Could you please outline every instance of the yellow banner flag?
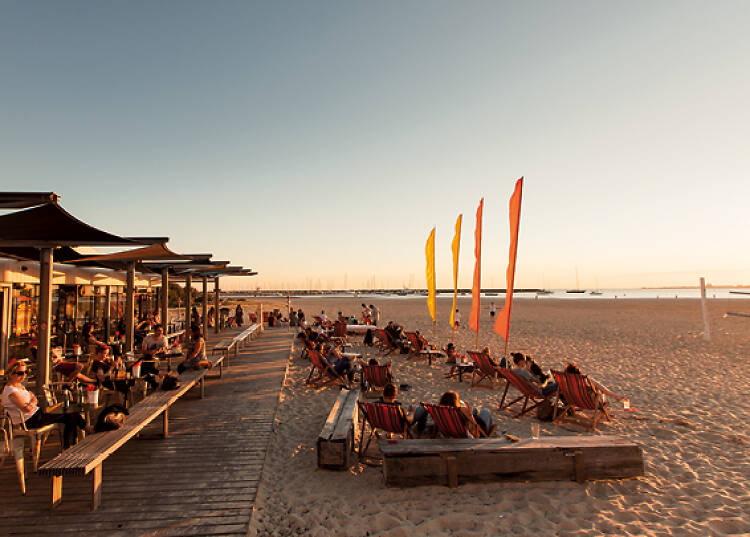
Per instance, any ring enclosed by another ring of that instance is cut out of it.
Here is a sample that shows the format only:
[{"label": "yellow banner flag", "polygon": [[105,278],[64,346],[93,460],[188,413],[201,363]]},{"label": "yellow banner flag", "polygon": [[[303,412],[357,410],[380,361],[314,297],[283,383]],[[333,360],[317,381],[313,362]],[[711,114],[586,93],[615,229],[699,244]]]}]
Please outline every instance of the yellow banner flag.
[{"label": "yellow banner flag", "polygon": [[427,303],[428,309],[432,318],[433,322],[436,322],[436,293],[435,270],[435,228],[433,228],[427,240],[425,249],[426,261],[426,278],[428,293]]},{"label": "yellow banner flag", "polygon": [[451,246],[453,261],[453,270],[454,290],[453,299],[450,317],[450,326],[454,327],[455,323],[455,319],[454,319],[456,307],[457,293],[458,269],[459,258],[460,242],[462,218],[462,214],[460,214],[457,219],[455,226],[455,234]]}]

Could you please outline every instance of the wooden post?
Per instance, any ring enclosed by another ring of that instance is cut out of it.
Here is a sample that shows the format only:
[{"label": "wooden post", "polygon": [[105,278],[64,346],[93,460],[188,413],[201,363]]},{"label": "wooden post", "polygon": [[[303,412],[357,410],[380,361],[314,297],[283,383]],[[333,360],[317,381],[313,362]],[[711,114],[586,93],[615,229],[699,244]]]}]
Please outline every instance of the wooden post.
[{"label": "wooden post", "polygon": [[258,308],[258,321],[260,325],[260,328],[261,332],[264,331],[263,314],[263,309],[262,302],[260,302]]},{"label": "wooden post", "polygon": [[[287,318],[290,319],[291,317],[291,299],[289,294],[288,293],[287,302],[288,310],[288,314]],[[291,330],[291,325],[289,321],[288,323],[288,332],[292,331]]]},{"label": "wooden post", "polygon": [[42,248],[40,254],[40,289],[38,326],[39,330],[37,354],[37,375],[36,390],[39,400],[43,401],[44,388],[49,384],[50,366],[50,335],[53,268],[53,248]]},{"label": "wooden post", "polygon": [[219,301],[220,295],[219,278],[218,276],[214,278],[214,325],[216,335],[220,332],[220,322]]},{"label": "wooden post", "polygon": [[105,288],[105,312],[104,316],[105,328],[105,341],[109,343],[111,336],[111,286],[107,285]]},{"label": "wooden post", "polygon": [[169,433],[169,429],[168,425],[169,421],[169,408],[166,408],[163,413],[163,434],[164,438],[167,438]]},{"label": "wooden post", "polygon": [[186,334],[189,334],[191,323],[192,289],[192,276],[189,272],[185,277],[185,291],[186,295],[185,308],[185,326]]},{"label": "wooden post", "polygon": [[203,306],[202,304],[202,315],[203,337],[206,338],[208,329],[208,317],[207,313],[208,307],[208,280],[207,276],[203,275],[202,278]]},{"label": "wooden post", "polygon": [[134,332],[135,328],[134,311],[135,274],[135,262],[132,261],[128,263],[126,271],[126,293],[125,316],[126,338],[126,351],[130,352],[134,350]]},{"label": "wooden post", "polygon": [[51,481],[51,507],[53,509],[59,505],[62,500],[62,494],[63,476],[53,475]]},{"label": "wooden post", "polygon": [[702,314],[704,325],[704,330],[703,339],[706,341],[710,341],[710,329],[708,317],[706,298],[706,293],[705,278],[701,276],[700,280],[701,302]]},{"label": "wooden post", "polygon": [[102,483],[102,463],[100,462],[94,469],[93,473],[92,492],[92,504],[91,509],[96,510],[100,506],[101,502],[102,493],[101,489]]},{"label": "wooden post", "polygon": [[169,279],[168,268],[164,267],[161,272],[162,287],[161,292],[161,322],[164,334],[168,334],[169,322]]}]

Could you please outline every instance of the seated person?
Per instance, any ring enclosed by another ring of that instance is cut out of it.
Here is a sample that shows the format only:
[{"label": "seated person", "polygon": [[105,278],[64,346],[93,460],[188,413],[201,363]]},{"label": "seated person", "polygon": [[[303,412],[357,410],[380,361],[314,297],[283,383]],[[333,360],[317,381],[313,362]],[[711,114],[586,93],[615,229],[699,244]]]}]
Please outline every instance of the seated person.
[{"label": "seated person", "polygon": [[[481,435],[479,429],[489,436],[493,433],[496,427],[489,409],[484,408],[480,410],[471,407],[466,403],[461,401],[457,392],[451,390],[442,395],[438,404],[446,406],[452,406],[460,409],[461,413],[466,419],[466,427],[469,434],[475,438],[479,438]],[[426,427],[428,412],[421,404],[414,412],[413,422],[416,424],[418,433],[422,433]]]},{"label": "seated person", "polygon": [[320,354],[326,362],[339,375],[345,375],[350,386],[354,377],[354,369],[350,359],[342,355],[339,344],[334,343],[325,347],[320,346]]},{"label": "seated person", "polygon": [[45,413],[39,408],[36,396],[22,385],[28,372],[27,366],[24,362],[14,361],[9,366],[7,372],[8,380],[2,392],[0,399],[2,406],[9,415],[12,425],[25,425],[27,429],[38,428],[53,423],[64,423],[63,440],[63,447],[67,448],[75,442],[79,428],[89,432],[93,432],[93,427],[87,427],[85,419],[78,413],[52,414]]},{"label": "seated person", "polygon": [[[398,390],[396,386],[392,383],[387,383],[384,388],[382,396],[378,400],[377,402],[381,403],[397,405],[402,406],[401,402],[397,401]],[[407,418],[408,421],[408,415]]]},{"label": "seated person", "polygon": [[530,362],[527,362],[526,357],[521,353],[512,353],[514,366],[511,370],[516,376],[525,380],[533,387],[537,389],[541,394],[546,396],[555,393],[558,387],[556,383],[552,382],[541,383],[538,378],[533,375],[529,369]]},{"label": "seated person", "polygon": [[446,374],[446,378],[451,378],[456,375],[458,368],[458,363],[465,360],[465,356],[458,353],[455,346],[451,341],[442,349],[446,354],[447,358],[446,363],[450,364],[451,366],[450,372]]},{"label": "seated person", "polygon": [[[588,380],[599,393],[611,396],[620,402],[625,397],[615,393],[610,390],[605,386],[597,381],[593,378],[591,376],[587,375]],[[576,363],[568,363],[564,371],[566,373],[570,373],[579,375],[583,375]],[[606,402],[606,398],[607,397],[603,396],[603,402]]]},{"label": "seated person", "polygon": [[189,369],[197,370],[200,369],[209,369],[213,367],[212,362],[208,361],[206,357],[205,341],[201,333],[200,327],[196,326],[191,326],[191,334],[186,353],[186,357],[184,361],[178,365],[178,372],[180,374]]},{"label": "seated person", "polygon": [[141,371],[146,374],[158,374],[158,359],[165,356],[169,345],[166,337],[163,332],[163,327],[159,324],[155,324],[153,328],[153,333],[146,336],[143,340],[141,347],[144,356],[141,366]]},{"label": "seated person", "polygon": [[408,353],[410,347],[408,341],[405,341],[402,334],[403,332],[403,327],[391,321],[389,321],[384,330],[386,335],[387,336],[392,347],[397,348],[403,353]]},{"label": "seated person", "polygon": [[429,343],[421,334],[419,330],[415,330],[415,337],[419,345],[419,350],[426,350],[432,348],[432,347]]},{"label": "seated person", "polygon": [[[488,346],[487,346],[482,349],[482,353],[488,357],[490,364],[496,367],[507,368],[507,362],[505,357],[502,358],[499,363],[492,358],[491,352]],[[520,354],[519,352],[515,354]]]},{"label": "seated person", "polygon": [[107,343],[97,340],[93,332],[94,332],[95,325],[91,322],[87,322],[83,328],[83,340],[88,352],[92,356],[96,354],[97,350],[104,347],[108,347]]},{"label": "seated person", "polygon": [[82,372],[84,364],[75,362],[65,362],[62,357],[62,350],[60,347],[52,348],[52,359],[53,369],[67,382],[71,383],[77,381],[91,384],[96,383],[96,380],[84,375]]}]

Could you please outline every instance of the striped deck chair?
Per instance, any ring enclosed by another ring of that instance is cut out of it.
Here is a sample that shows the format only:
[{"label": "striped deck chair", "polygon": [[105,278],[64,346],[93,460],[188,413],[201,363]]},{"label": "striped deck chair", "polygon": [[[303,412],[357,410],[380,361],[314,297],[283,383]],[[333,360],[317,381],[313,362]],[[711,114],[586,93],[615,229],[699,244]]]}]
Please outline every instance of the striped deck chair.
[{"label": "striped deck chair", "polygon": [[[569,410],[574,414],[580,411],[591,411],[590,424],[590,430],[595,430],[602,414],[607,421],[611,421],[611,417],[607,410],[607,404],[592,382],[586,376],[552,370],[553,376],[558,385],[558,396],[557,401],[562,401],[563,405],[560,409],[556,403],[553,423],[561,423],[568,415]],[[580,416],[586,419],[585,415],[581,413]]]},{"label": "striped deck chair", "polygon": [[502,379],[499,372],[499,367],[492,365],[488,355],[482,352],[476,351],[467,351],[468,356],[471,358],[474,364],[474,369],[472,373],[471,387],[486,387],[484,386],[480,386],[481,381],[488,380],[490,384],[488,387],[491,389],[495,389],[495,381]]},{"label": "striped deck chair", "polygon": [[392,380],[391,365],[368,365],[362,365],[362,373],[361,382],[363,395],[367,396],[379,396],[386,384],[390,383]]},{"label": "striped deck chair", "polygon": [[[409,421],[401,405],[386,403],[373,403],[360,401],[358,404],[363,421],[362,422],[360,439],[359,444],[359,456],[360,460],[364,460],[367,454],[367,450],[373,437],[381,438],[379,432],[385,432],[391,434],[397,434],[405,438],[411,437],[409,426]],[[365,442],[365,430],[369,424],[370,432]]]},{"label": "striped deck chair", "polygon": [[467,419],[458,407],[421,403],[431,416],[438,432],[443,436],[447,438],[468,438],[470,433],[474,438],[487,437],[487,435],[480,426],[469,423]]},{"label": "striped deck chair", "polygon": [[311,369],[305,383],[314,387],[318,387],[336,383],[346,386],[347,384],[343,377],[334,371],[332,367],[321,357],[319,352],[314,350],[308,350],[307,353],[311,363]]},{"label": "striped deck chair", "polygon": [[376,338],[378,347],[380,352],[386,350],[390,351],[385,354],[389,354],[395,350],[396,346],[392,342],[390,338],[384,329],[376,329],[373,333],[374,337]]},{"label": "striped deck chair", "polygon": [[[514,417],[519,417],[535,409],[546,400],[552,396],[550,395],[544,396],[537,387],[530,384],[529,382],[513,373],[511,369],[506,369],[498,368],[498,372],[507,382],[500,404],[500,411],[507,408],[523,400],[523,406],[521,412]],[[506,396],[511,385],[522,394],[518,397],[505,405]],[[530,400],[535,404],[528,406]]]},{"label": "striped deck chair", "polygon": [[420,353],[423,349],[423,345],[416,336],[416,332],[404,332],[404,333],[408,340],[410,344],[411,349],[410,349],[412,353]]}]

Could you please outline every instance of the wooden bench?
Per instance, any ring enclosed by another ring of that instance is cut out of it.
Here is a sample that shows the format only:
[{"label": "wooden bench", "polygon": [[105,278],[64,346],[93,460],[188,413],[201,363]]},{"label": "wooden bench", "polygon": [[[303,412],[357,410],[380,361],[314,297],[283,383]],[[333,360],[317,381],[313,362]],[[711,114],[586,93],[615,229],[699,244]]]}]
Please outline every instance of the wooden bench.
[{"label": "wooden bench", "polygon": [[357,401],[361,390],[354,389],[352,390],[341,390],[330,412],[317,441],[317,455],[318,467],[322,468],[342,470],[348,468],[353,461],[354,443],[359,425]]},{"label": "wooden bench", "polygon": [[641,448],[631,441],[615,436],[549,436],[512,443],[503,438],[477,439],[416,439],[394,440],[381,439],[379,445],[384,457],[383,469],[386,486],[410,486],[430,484],[441,484],[456,487],[459,482],[476,481],[518,480],[533,481],[560,480],[615,479],[636,477],[644,474],[644,463]]},{"label": "wooden bench", "polygon": [[247,339],[251,339],[261,331],[261,325],[256,323],[251,325],[240,333],[230,338],[225,338],[215,345],[212,350],[212,355],[218,352],[222,353],[225,358],[225,365],[228,365],[228,357],[231,350],[234,349],[234,355],[238,355],[239,348],[246,343]]},{"label": "wooden bench", "polygon": [[[91,434],[53,459],[42,465],[38,470],[39,474],[51,476],[51,508],[56,507],[62,500],[62,484],[64,476],[85,476],[93,471],[91,509],[95,510],[101,503],[102,462],[160,415],[163,417],[163,435],[167,438],[169,431],[169,407],[192,388],[199,384],[201,398],[204,398],[204,379],[208,369],[194,371],[185,371],[179,378],[180,385],[176,390],[164,391],[156,391],[129,409],[129,414],[123,427],[113,431]],[[223,360],[223,356],[219,356],[218,361]]]}]

